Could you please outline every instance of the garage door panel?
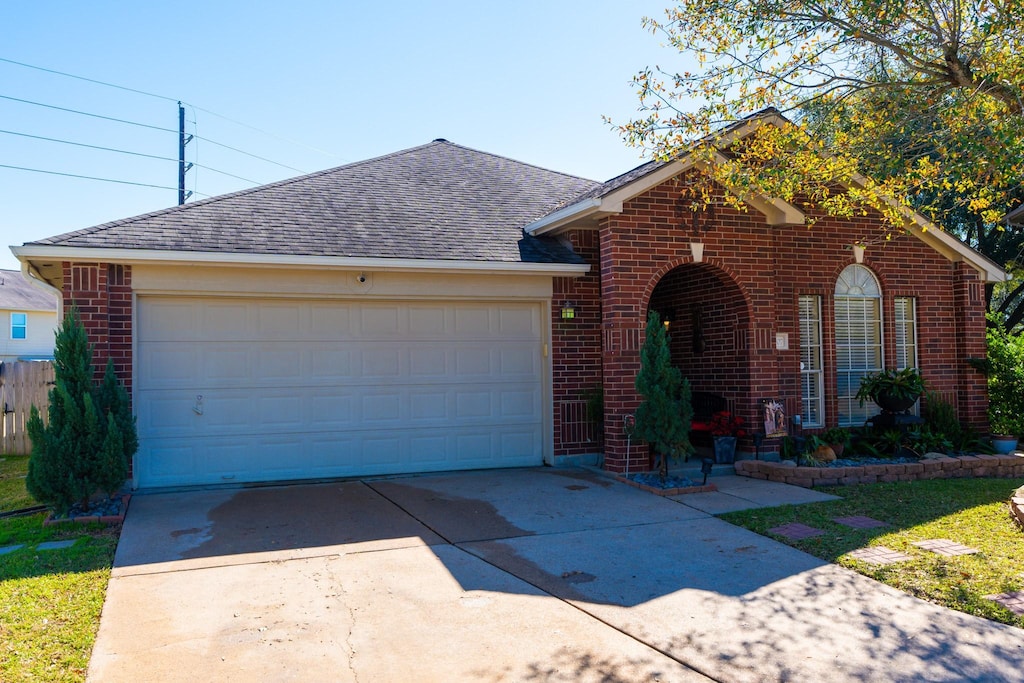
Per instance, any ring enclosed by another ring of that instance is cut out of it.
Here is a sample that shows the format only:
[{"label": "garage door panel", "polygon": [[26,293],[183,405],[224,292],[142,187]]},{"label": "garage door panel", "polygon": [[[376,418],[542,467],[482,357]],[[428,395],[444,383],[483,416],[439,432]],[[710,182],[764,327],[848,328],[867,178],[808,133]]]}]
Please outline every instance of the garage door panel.
[{"label": "garage door panel", "polygon": [[497,311],[498,321],[497,333],[503,337],[522,334],[524,330],[529,331],[530,336],[537,335],[539,331],[538,327],[539,321],[531,310],[520,307],[499,307]]},{"label": "garage door panel", "polygon": [[399,321],[400,317],[400,305],[381,305],[364,305],[359,308],[359,327],[358,332],[360,337],[381,338],[395,337],[400,331]]},{"label": "garage door panel", "polygon": [[310,336],[312,340],[329,341],[350,339],[352,335],[351,328],[351,313],[348,308],[339,307],[335,304],[323,303],[310,304]]},{"label": "garage door panel", "polygon": [[497,375],[508,378],[529,378],[536,377],[539,370],[540,361],[535,349],[529,348],[515,347],[517,348],[501,348],[496,350],[497,361],[492,372]]},{"label": "garage door panel", "polygon": [[543,447],[541,305],[528,303],[480,304],[416,302],[262,301],[140,296],[135,399],[141,444],[136,467],[142,487],[314,478],[540,464]]},{"label": "garage door panel", "polygon": [[446,307],[440,306],[417,305],[409,307],[408,314],[408,332],[410,337],[422,340],[435,340],[453,337],[452,320],[448,315]]},{"label": "garage door panel", "polygon": [[433,378],[444,378],[451,374],[451,361],[454,357],[454,353],[450,349],[436,348],[428,346],[414,347],[409,349],[409,374],[411,378],[421,381]]},{"label": "garage door panel", "polygon": [[468,385],[463,383],[425,386],[349,386],[279,387],[202,389],[205,393],[169,390],[141,392],[136,402],[140,430],[152,436],[205,437],[223,433],[238,434],[252,431],[267,434],[303,430],[375,428],[382,429],[445,427],[454,421],[467,424],[492,425],[539,422],[542,418],[540,395],[530,383],[517,383]]}]

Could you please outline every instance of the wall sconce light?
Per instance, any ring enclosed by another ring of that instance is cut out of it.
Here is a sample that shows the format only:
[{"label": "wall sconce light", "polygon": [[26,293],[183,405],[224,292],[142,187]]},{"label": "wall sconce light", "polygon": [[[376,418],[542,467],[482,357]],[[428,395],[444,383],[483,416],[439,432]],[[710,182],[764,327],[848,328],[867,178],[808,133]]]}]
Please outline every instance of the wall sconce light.
[{"label": "wall sconce light", "polygon": [[575,319],[576,315],[576,310],[574,304],[570,302],[566,302],[562,306],[560,314],[562,320],[570,320]]},{"label": "wall sconce light", "polygon": [[668,309],[663,312],[661,316],[665,330],[668,331],[671,325],[674,321],[676,317],[676,313],[675,309]]},{"label": "wall sconce light", "polygon": [[693,261],[693,262],[698,263],[703,261],[704,244],[702,242],[692,242],[689,244]]},{"label": "wall sconce light", "polygon": [[865,249],[864,245],[859,244],[855,244],[852,246],[855,262],[858,264],[862,264],[864,259]]}]

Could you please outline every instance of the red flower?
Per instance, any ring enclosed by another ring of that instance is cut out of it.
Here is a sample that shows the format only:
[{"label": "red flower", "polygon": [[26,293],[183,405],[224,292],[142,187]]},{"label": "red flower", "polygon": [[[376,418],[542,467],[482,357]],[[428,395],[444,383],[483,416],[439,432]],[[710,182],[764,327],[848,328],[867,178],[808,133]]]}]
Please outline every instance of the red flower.
[{"label": "red flower", "polygon": [[720,411],[713,415],[710,422],[710,431],[713,436],[729,436],[742,437],[746,435],[746,431],[743,427],[744,422],[743,418],[734,415],[728,411]]}]

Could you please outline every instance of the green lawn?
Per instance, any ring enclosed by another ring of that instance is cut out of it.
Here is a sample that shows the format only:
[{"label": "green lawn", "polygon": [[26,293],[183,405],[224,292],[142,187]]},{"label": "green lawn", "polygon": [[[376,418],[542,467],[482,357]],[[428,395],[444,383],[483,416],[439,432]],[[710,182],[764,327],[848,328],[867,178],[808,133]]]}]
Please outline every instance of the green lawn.
[{"label": "green lawn", "polygon": [[[0,556],[0,681],[7,683],[35,681],[84,681],[90,655],[97,631],[119,529],[94,525],[71,525],[43,526],[44,513],[29,516],[0,519],[0,547],[23,545],[20,549]],[[26,457],[0,456],[6,459],[0,463],[0,512],[36,505],[25,491],[23,475],[27,465]],[[40,542],[72,539],[76,542],[70,548],[55,550],[36,550]]]},{"label": "green lawn", "polygon": [[[820,489],[843,499],[820,503],[751,510],[721,515],[722,519],[766,535],[828,561],[837,563],[918,597],[963,612],[1024,628],[1024,618],[983,597],[987,595],[1024,590],[1024,533],[1010,518],[1007,502],[1012,492],[1024,482],[1004,479],[953,479],[861,485]],[[858,548],[879,545],[908,554],[914,559],[881,567],[850,558],[847,553]],[[947,558],[915,547],[910,543],[928,539],[948,539],[980,550],[977,554]],[[790,522],[798,522],[826,531],[823,536],[797,541],[773,535],[766,530]],[[863,515],[886,522],[891,526],[877,529],[850,529],[831,520],[835,517]]]},{"label": "green lawn", "polygon": [[24,478],[27,472],[29,456],[0,456],[0,513],[30,507],[37,504],[26,491]]}]

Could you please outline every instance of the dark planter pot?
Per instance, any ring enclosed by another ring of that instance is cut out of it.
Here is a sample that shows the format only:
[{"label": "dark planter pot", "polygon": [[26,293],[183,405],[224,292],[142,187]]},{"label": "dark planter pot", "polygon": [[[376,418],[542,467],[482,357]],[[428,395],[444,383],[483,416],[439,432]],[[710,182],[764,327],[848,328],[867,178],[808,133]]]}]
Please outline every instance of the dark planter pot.
[{"label": "dark planter pot", "polygon": [[715,462],[719,464],[724,464],[733,463],[735,459],[737,441],[737,437],[731,436],[713,436],[715,458]]},{"label": "dark planter pot", "polygon": [[876,405],[884,411],[895,413],[900,413],[905,411],[912,407],[919,397],[918,395],[910,398],[882,393],[876,396],[875,401]]}]

